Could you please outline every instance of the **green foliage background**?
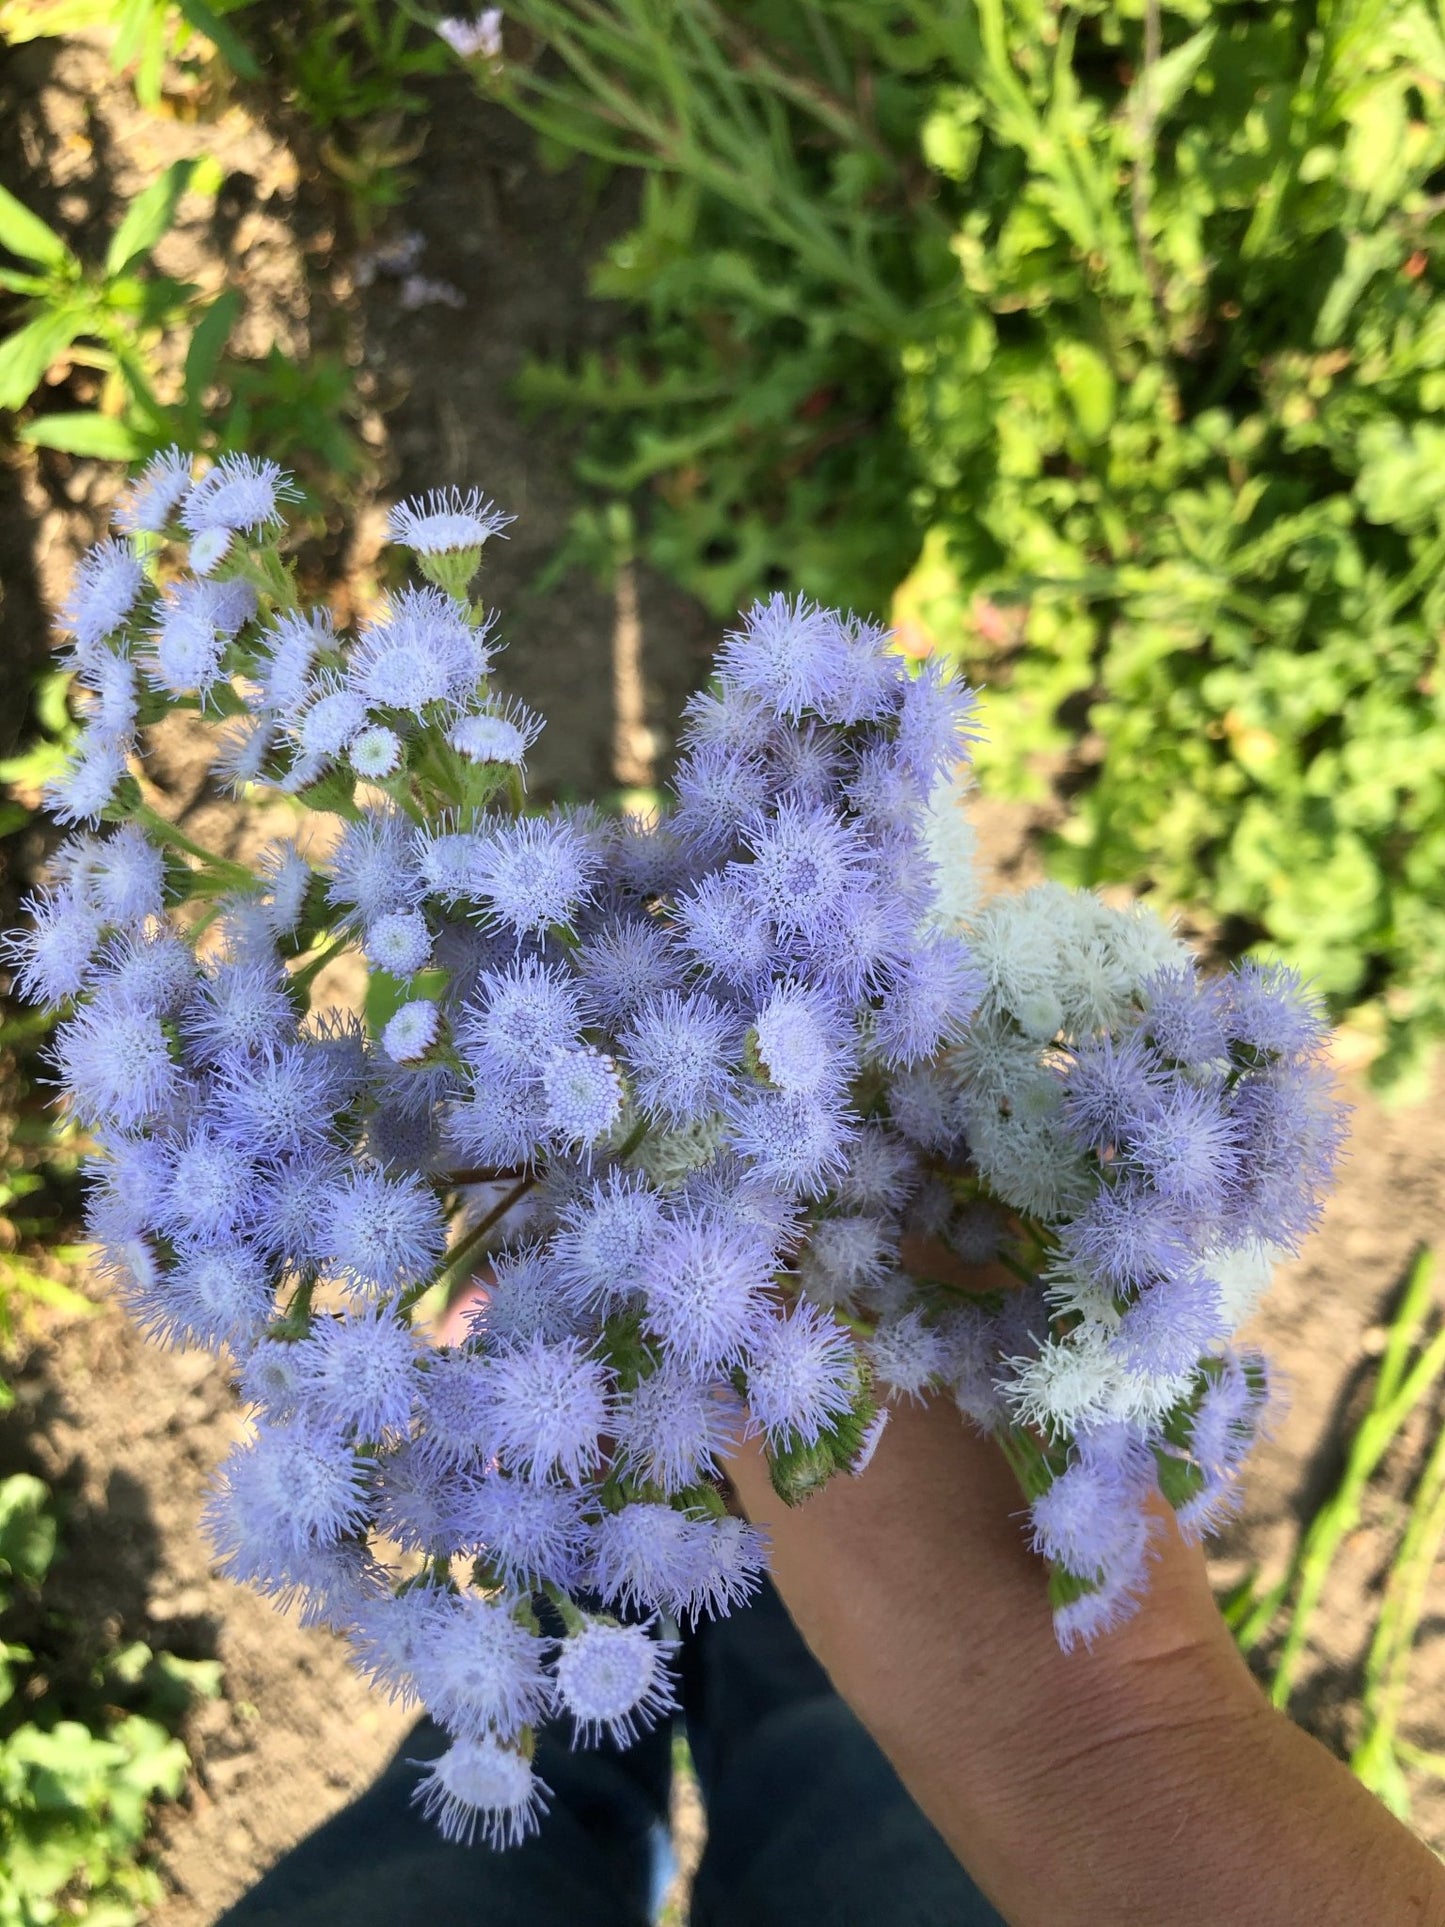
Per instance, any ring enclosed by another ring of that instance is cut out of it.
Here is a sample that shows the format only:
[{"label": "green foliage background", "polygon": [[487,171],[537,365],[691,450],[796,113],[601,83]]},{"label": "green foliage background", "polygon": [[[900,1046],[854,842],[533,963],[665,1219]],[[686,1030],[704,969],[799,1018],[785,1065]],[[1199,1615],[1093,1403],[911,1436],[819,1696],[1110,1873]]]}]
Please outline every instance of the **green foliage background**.
[{"label": "green foliage background", "polygon": [[525,393],[592,419],[586,475],[614,496],[646,489],[645,550],[722,613],[770,583],[877,610],[923,554],[913,597],[931,633],[989,682],[986,782],[1037,795],[1059,774],[1071,809],[1051,864],[1068,881],[1142,883],[1221,922],[1227,945],[1259,944],[1294,963],[1378,1035],[1382,1080],[1400,1079],[1445,1024],[1445,692],[1438,655],[1445,600],[1445,316],[1438,303],[1445,180],[1445,38],[1440,0],[1082,0],[818,0],[721,7],[640,0],[517,0],[542,58],[478,66],[483,83],[538,125],[549,145],[644,170],[641,218],[598,271],[597,290],[635,304],[640,325],[621,361],[529,371]]},{"label": "green foliage background", "polygon": [[47,1586],[58,1543],[59,1518],[54,1497],[41,1479],[19,1472],[0,1481],[0,1927],[46,1927],[49,1922],[82,1919],[91,1927],[129,1927],[162,1898],[158,1875],[139,1857],[153,1800],[177,1798],[188,1774],[189,1755],[173,1731],[195,1694],[219,1691],[219,1667],[213,1662],[183,1661],[137,1642],[98,1661],[88,1679],[67,1678],[56,1662],[69,1630],[48,1600]]}]

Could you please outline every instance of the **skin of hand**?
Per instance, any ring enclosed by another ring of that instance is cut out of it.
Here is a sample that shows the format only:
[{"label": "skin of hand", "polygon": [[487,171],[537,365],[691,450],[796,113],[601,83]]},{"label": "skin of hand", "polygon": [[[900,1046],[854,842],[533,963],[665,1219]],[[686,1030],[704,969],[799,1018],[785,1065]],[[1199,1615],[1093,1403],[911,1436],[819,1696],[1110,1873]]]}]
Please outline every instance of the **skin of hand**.
[{"label": "skin of hand", "polygon": [[923,1809],[1008,1921],[1027,1927],[1445,1927],[1445,1869],[1332,1755],[1266,1703],[1214,1606],[1202,1556],[1161,1512],[1151,1587],[1137,1615],[1089,1649],[1062,1654],[1054,1637],[1042,1564],[1024,1542],[1019,1490],[996,1444],[969,1431],[950,1402],[897,1410],[864,1477],[837,1479],[797,1509],[775,1497],[759,1447],[743,1447],[728,1469],[744,1510],[771,1535],[773,1577],[801,1633]]}]

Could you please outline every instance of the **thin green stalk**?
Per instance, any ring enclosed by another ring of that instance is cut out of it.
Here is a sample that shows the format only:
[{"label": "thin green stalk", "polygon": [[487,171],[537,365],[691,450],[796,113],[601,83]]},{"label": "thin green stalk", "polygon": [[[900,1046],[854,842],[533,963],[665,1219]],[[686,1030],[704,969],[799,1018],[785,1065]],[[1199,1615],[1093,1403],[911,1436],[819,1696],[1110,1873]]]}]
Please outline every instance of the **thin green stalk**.
[{"label": "thin green stalk", "polygon": [[308,992],[317,976],[326,965],[349,947],[352,940],[351,933],[343,931],[319,950],[312,953],[305,963],[292,972],[290,980],[292,987],[299,992]]},{"label": "thin green stalk", "polygon": [[1376,1394],[1372,1404],[1381,1405],[1394,1398],[1399,1389],[1410,1352],[1417,1343],[1431,1306],[1435,1254],[1426,1247],[1416,1254],[1407,1273],[1396,1315],[1391,1324],[1379,1369]]},{"label": "thin green stalk", "polygon": [[299,607],[294,582],[279,552],[271,545],[258,550],[242,552],[234,572],[271,598],[277,608],[291,612]]},{"label": "thin green stalk", "polygon": [[[867,333],[893,338],[909,320],[857,243],[851,250],[782,163],[783,156],[728,68],[709,58],[707,71],[679,64],[678,49],[666,31],[658,32],[651,15],[633,16],[625,29],[613,15],[593,6],[580,9],[602,24],[589,28],[572,8],[561,9],[532,0],[519,12],[570,69],[582,91],[531,69],[503,90],[507,104],[536,127],[567,144],[632,166],[664,167],[693,180],[727,200],[826,279],[850,289],[868,319]],[[653,89],[661,86],[677,118],[668,123],[645,106],[636,88],[614,79],[605,63],[609,60]],[[598,118],[629,129],[650,151],[636,152],[599,142],[587,123]],[[699,90],[708,94],[706,111],[688,119]],[[561,112],[543,113],[535,104],[540,97]],[[712,42],[693,39],[711,55]]]},{"label": "thin green stalk", "polygon": [[544,1583],[542,1590],[554,1607],[567,1634],[574,1635],[583,1631],[587,1623],[586,1617],[562,1589],[549,1581]]},{"label": "thin green stalk", "polygon": [[309,1329],[311,1308],[317,1282],[315,1275],[309,1275],[301,1280],[280,1318],[270,1327],[269,1336],[284,1340],[295,1340],[305,1337]]},{"label": "thin green stalk", "polygon": [[1287,1632],[1269,1692],[1274,1705],[1287,1705],[1312,1620],[1336,1554],[1345,1537],[1358,1526],[1367,1483],[1413,1411],[1429,1393],[1445,1368],[1445,1332],[1443,1328],[1403,1375],[1394,1396],[1372,1408],[1358,1430],[1335,1498],[1315,1518],[1304,1540],[1298,1562],[1298,1588]]},{"label": "thin green stalk", "polygon": [[1000,1265],[1027,1286],[1035,1286],[1038,1282],[1038,1273],[1006,1251],[1001,1249],[995,1255],[994,1261]]},{"label": "thin green stalk", "polygon": [[[400,1308],[407,1311],[429,1292],[443,1287],[448,1292],[467,1272],[467,1268],[488,1233],[540,1180],[541,1172],[537,1171],[521,1177],[492,1209],[465,1233],[449,1255],[445,1267],[437,1277],[414,1285],[401,1299]],[[647,1134],[648,1126],[645,1119],[636,1123],[614,1155],[622,1162],[637,1149]]]},{"label": "thin green stalk", "polygon": [[649,1129],[646,1119],[639,1119],[625,1137],[615,1154],[619,1162],[625,1162],[640,1146],[646,1137]]},{"label": "thin green stalk", "polygon": [[1445,1333],[1441,1331],[1417,1364],[1398,1399],[1363,1422],[1335,1499],[1316,1518],[1306,1536],[1299,1564],[1297,1594],[1269,1694],[1275,1706],[1287,1706],[1312,1620],[1341,1542],[1359,1525],[1367,1483],[1416,1406],[1424,1399],[1445,1367]]},{"label": "thin green stalk", "polygon": [[1405,1764],[1438,1778],[1445,1778],[1445,1754],[1416,1746],[1409,1742],[1401,1740],[1397,1742],[1396,1751],[1399,1759]]},{"label": "thin green stalk", "polygon": [[1054,1475],[1047,1447],[1035,1436],[1014,1426],[995,1427],[993,1435],[1015,1475],[1023,1495],[1030,1503],[1048,1489]]},{"label": "thin green stalk", "polygon": [[[1329,1558],[1349,1527],[1346,1523],[1336,1533],[1331,1526],[1334,1509],[1353,1493],[1356,1510],[1365,1485],[1413,1405],[1400,1412],[1393,1429],[1381,1429],[1381,1415],[1394,1412],[1408,1355],[1418,1337],[1431,1300],[1433,1253],[1419,1252],[1409,1271],[1387,1341],[1368,1414],[1352,1440],[1345,1472],[1337,1493],[1316,1516],[1301,1539],[1284,1575],[1258,1600],[1237,1628],[1236,1637],[1242,1650],[1248,1652],[1261,1640],[1298,1584],[1307,1564],[1319,1557],[1322,1548],[1330,1546]],[[1433,1374],[1420,1387],[1420,1397],[1433,1381]],[[1316,1597],[1324,1575],[1320,1571],[1315,1587]]]},{"label": "thin green stalk", "polygon": [[466,1232],[449,1255],[445,1267],[435,1278],[418,1282],[405,1293],[400,1302],[400,1310],[409,1310],[427,1293],[443,1287],[448,1294],[452,1288],[468,1271],[468,1267],[488,1233],[539,1181],[540,1173],[532,1173],[520,1179],[488,1213]]},{"label": "thin green stalk", "polygon": [[1362,1699],[1365,1730],[1349,1761],[1357,1776],[1403,1815],[1404,1789],[1400,1778],[1398,1728],[1405,1706],[1409,1672],[1428,1587],[1445,1538],[1445,1432],[1439,1434],[1419,1480],[1409,1519],[1394,1561],[1366,1663]]},{"label": "thin green stalk", "polygon": [[140,802],[131,810],[131,818],[145,829],[154,839],[191,856],[214,875],[218,881],[233,889],[252,890],[255,882],[252,872],[246,867],[205,848],[147,804]]}]

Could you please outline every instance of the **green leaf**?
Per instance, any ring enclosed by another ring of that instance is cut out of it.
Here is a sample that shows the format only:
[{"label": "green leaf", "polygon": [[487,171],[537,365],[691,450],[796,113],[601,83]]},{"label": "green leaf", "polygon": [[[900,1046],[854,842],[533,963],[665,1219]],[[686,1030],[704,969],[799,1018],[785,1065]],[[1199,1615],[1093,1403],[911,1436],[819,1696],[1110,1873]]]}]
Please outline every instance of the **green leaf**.
[{"label": "green leaf", "polygon": [[133,84],[138,104],[152,112],[160,108],[167,52],[167,8],[163,1],[148,0],[152,26],[141,42],[133,76]]},{"label": "green leaf", "polygon": [[0,1255],[0,1290],[17,1290],[38,1302],[74,1315],[94,1317],[101,1307],[71,1287],[47,1276],[13,1255]]},{"label": "green leaf", "polygon": [[62,238],[4,187],[0,187],[0,246],[21,258],[52,269],[75,263],[75,258]]},{"label": "green leaf", "polygon": [[370,972],[364,1002],[364,1014],[368,1029],[376,1036],[411,994],[408,982],[380,969]]},{"label": "green leaf", "polygon": [[0,410],[18,410],[28,402],[61,352],[86,330],[86,316],[74,307],[60,310],[43,312],[0,343]]},{"label": "green leaf", "polygon": [[1370,422],[1359,436],[1360,469],[1354,487],[1365,517],[1371,522],[1411,529],[1438,517],[1445,509],[1445,427],[1429,421],[1418,421],[1411,427],[1397,418]]},{"label": "green leaf", "polygon": [[1056,349],[1056,360],[1062,385],[1082,434],[1091,442],[1103,441],[1113,423],[1116,391],[1113,374],[1103,356],[1089,344],[1078,341],[1060,342]]},{"label": "green leaf", "polygon": [[130,462],[147,453],[147,444],[130,427],[118,419],[91,412],[47,414],[20,429],[20,439],[28,445],[48,447],[82,457],[109,461]]},{"label": "green leaf", "polygon": [[1130,91],[1126,103],[1128,111],[1137,116],[1146,107],[1157,122],[1171,113],[1186,93],[1210,52],[1217,34],[1217,27],[1209,24],[1157,61],[1151,70],[1141,72]]},{"label": "green leaf", "polygon": [[358,819],[362,813],[354,799],[356,780],[354,773],[343,767],[334,770],[298,792],[298,800],[309,810],[333,813],[349,821]]},{"label": "green leaf", "polygon": [[49,782],[60,775],[67,763],[67,750],[61,742],[41,742],[14,757],[0,760],[0,783],[37,787]]},{"label": "green leaf", "polygon": [[194,160],[181,160],[172,164],[163,175],[134,200],[112,238],[105,257],[104,271],[108,279],[118,276],[141,256],[149,254],[173,222],[178,202],[192,181],[197,165]]},{"label": "green leaf", "polygon": [[45,277],[0,267],[0,289],[25,296],[44,298],[50,290]]},{"label": "green leaf", "polygon": [[20,5],[0,4],[0,32],[7,46],[18,46],[39,39],[57,39],[93,28],[97,11],[96,0],[52,0],[42,9],[21,1]]},{"label": "green leaf", "polygon": [[38,1586],[45,1577],[54,1554],[56,1539],[56,1519],[50,1508],[50,1492],[41,1480],[29,1474],[16,1474],[0,1482],[0,1570],[27,1585]]},{"label": "green leaf", "polygon": [[172,1728],[181,1720],[195,1700],[219,1698],[223,1683],[223,1666],[216,1660],[186,1660],[164,1652],[152,1654],[149,1648],[141,1645],[146,1661],[137,1676],[142,1696],[139,1704],[147,1715]]},{"label": "green leaf", "polygon": [[215,377],[216,370],[241,306],[241,298],[237,291],[229,289],[218,296],[205,311],[195,327],[186,356],[184,376],[187,399],[197,405]]},{"label": "green leaf", "polygon": [[178,10],[187,22],[211,41],[233,72],[242,79],[254,81],[261,77],[261,70],[255,58],[233,28],[202,0],[178,0]]},{"label": "green leaf", "polygon": [[69,728],[71,723],[69,700],[71,677],[68,671],[58,668],[46,671],[37,677],[34,687],[34,700],[35,714],[41,729],[53,736],[63,735]]},{"label": "green leaf", "polygon": [[[112,64],[115,72],[123,72],[134,62],[145,64],[149,47],[159,38],[163,48],[165,35],[165,0],[114,0],[109,23],[114,35],[111,53]],[[137,92],[142,105],[156,105],[156,100],[148,100],[139,86]]]}]

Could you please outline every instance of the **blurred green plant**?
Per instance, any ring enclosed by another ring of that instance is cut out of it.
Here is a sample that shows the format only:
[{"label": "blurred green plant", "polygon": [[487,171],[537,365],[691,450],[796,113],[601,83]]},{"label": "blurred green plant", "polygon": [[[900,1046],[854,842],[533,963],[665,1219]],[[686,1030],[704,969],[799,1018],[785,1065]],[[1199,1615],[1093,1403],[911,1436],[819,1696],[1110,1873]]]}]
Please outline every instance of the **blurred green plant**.
[{"label": "blurred green plant", "polygon": [[1298,966],[1375,1037],[1381,1081],[1401,1081],[1445,1028],[1445,692],[1437,643],[1445,617],[1445,310],[1438,301],[1445,174],[1445,34],[1428,0],[1079,0],[776,0],[723,7],[710,0],[514,0],[505,58],[472,61],[479,85],[532,122],[550,155],[582,154],[643,172],[639,220],[596,270],[596,291],[634,304],[642,324],[622,349],[571,369],[529,368],[523,396],[578,411],[590,423],[583,475],[613,495],[648,490],[644,551],[722,612],[770,583],[877,609],[916,563],[910,646],[952,649],[989,683],[989,777],[1025,796],[1055,791],[1070,807],[1051,861],[1067,881],[1139,883],[1219,919],[1226,948],[1256,943]]},{"label": "blurred green plant", "polygon": [[[1343,1543],[1360,1527],[1374,1477],[1413,1417],[1432,1407],[1445,1369],[1445,1327],[1429,1331],[1434,1310],[1435,1254],[1422,1249],[1409,1267],[1385,1341],[1367,1406],[1348,1439],[1339,1481],[1300,1535],[1283,1574],[1267,1588],[1252,1571],[1220,1603],[1242,1651],[1253,1653],[1280,1629],[1267,1684],[1274,1705],[1289,1706],[1313,1625]],[[1438,1432],[1413,1485],[1371,1634],[1360,1697],[1361,1731],[1349,1761],[1359,1777],[1403,1818],[1409,1818],[1409,1791],[1402,1764],[1445,1774],[1445,1762],[1401,1738],[1411,1662],[1431,1580],[1445,1536],[1445,1432]]]},{"label": "blurred green plant", "polygon": [[214,1661],[184,1661],[136,1642],[95,1666],[88,1680],[63,1687],[46,1650],[60,1631],[45,1591],[60,1537],[55,1498],[40,1479],[22,1472],[0,1480],[0,1927],[44,1927],[52,1921],[83,1918],[89,1927],[128,1927],[162,1898],[159,1878],[140,1857],[153,1801],[177,1799],[185,1782],[190,1758],[174,1731],[193,1698],[219,1692],[221,1670]]},{"label": "blurred green plant", "polygon": [[1442,1429],[1422,1471],[1386,1587],[1367,1658],[1362,1696],[1362,1735],[1351,1755],[1352,1769],[1403,1819],[1409,1819],[1411,1801],[1403,1765],[1445,1777],[1445,1762],[1401,1738],[1400,1725],[1407,1710],[1411,1663],[1426,1603],[1427,1589],[1445,1543],[1445,1433]]},{"label": "blurred green plant", "polygon": [[571,407],[590,425],[580,473],[611,493],[652,492],[642,540],[649,555],[726,614],[771,581],[787,581],[840,601],[878,607],[918,553],[919,529],[910,491],[917,468],[896,403],[898,344],[937,334],[957,278],[947,219],[929,197],[927,172],[915,154],[933,57],[888,8],[685,4],[671,10],[638,0],[582,7],[528,0],[506,13],[528,31],[536,58],[472,61],[480,86],[532,122],[552,159],[575,153],[643,170],[640,219],[593,271],[595,292],[639,307],[646,325],[631,341],[570,371],[532,362],[518,389],[528,403]]},{"label": "blurred green plant", "polygon": [[261,75],[251,52],[226,19],[252,3],[247,0],[143,0],[0,0],[0,39],[12,45],[103,29],[110,29],[110,58],[114,72],[131,74],[138,103],[151,109],[161,104],[168,63],[201,69],[217,56],[242,79],[257,80]]},{"label": "blurred green plant", "polygon": [[381,0],[215,0],[68,0],[0,0],[0,41],[12,44],[100,29],[107,32],[113,69],[132,74],[139,103],[153,110],[161,106],[168,72],[220,84],[212,90],[224,100],[231,78],[248,85],[247,101],[282,102],[315,139],[314,155],[337,183],[357,238],[367,242],[403,202],[413,182],[408,166],[423,146],[430,101],[419,85],[456,64],[447,46],[409,6]]},{"label": "blurred green plant", "polygon": [[[230,358],[226,351],[242,309],[241,295],[231,287],[213,296],[157,270],[152,258],[188,192],[213,198],[223,178],[218,164],[209,159],[177,161],[130,203],[98,266],[87,265],[63,237],[8,191],[0,187],[0,247],[24,265],[0,268],[0,288],[14,298],[9,330],[0,341],[0,409],[23,415],[17,430],[21,443],[101,460],[134,461],[172,442],[217,454],[263,443],[276,458],[293,462],[304,478],[331,483],[355,474],[361,464],[360,446],[349,422],[354,406],[351,372],[340,357],[319,353],[295,364],[274,348],[263,361]],[[84,409],[47,408],[50,395],[74,388],[77,378],[89,385]]]},{"label": "blurred green plant", "polygon": [[132,460],[164,440],[169,411],[157,392],[152,364],[161,341],[184,327],[205,326],[197,287],[155,271],[149,256],[174,223],[179,203],[189,188],[213,197],[222,179],[216,163],[177,162],[135,200],[113,233],[99,266],[87,266],[59,234],[6,190],[0,188],[0,246],[25,264],[21,269],[0,268],[0,287],[16,298],[15,323],[0,346],[0,410],[20,411],[30,404],[60,364],[99,375],[95,408],[79,412],[37,412],[19,427],[22,442],[104,459]]},{"label": "blurred green plant", "polygon": [[262,6],[247,24],[248,42],[258,70],[317,135],[319,157],[341,186],[357,237],[366,242],[404,200],[412,184],[409,165],[422,148],[429,101],[418,84],[443,73],[454,63],[446,45],[405,6],[386,0],[352,0],[340,6],[329,0],[289,0],[283,5]]}]

